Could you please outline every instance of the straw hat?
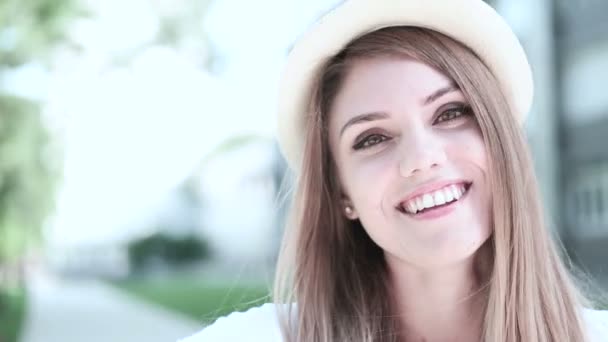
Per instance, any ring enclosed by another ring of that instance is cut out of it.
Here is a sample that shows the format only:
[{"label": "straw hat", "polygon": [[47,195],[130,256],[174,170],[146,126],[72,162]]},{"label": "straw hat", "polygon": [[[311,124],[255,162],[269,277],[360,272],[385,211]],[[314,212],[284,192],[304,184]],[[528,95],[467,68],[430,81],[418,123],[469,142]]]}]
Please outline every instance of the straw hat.
[{"label": "straw hat", "polygon": [[303,150],[306,112],[310,101],[313,78],[326,61],[337,54],[349,43],[356,38],[379,29],[392,26],[413,26],[431,29],[444,34],[466,45],[480,57],[496,77],[511,107],[519,122],[523,122],[531,106],[533,95],[533,86],[532,73],[524,51],[517,37],[502,17],[482,0],[346,0],[323,17],[296,42],[287,59],[280,84],[278,115],[278,138],[280,147],[291,168],[295,170],[299,169]]}]

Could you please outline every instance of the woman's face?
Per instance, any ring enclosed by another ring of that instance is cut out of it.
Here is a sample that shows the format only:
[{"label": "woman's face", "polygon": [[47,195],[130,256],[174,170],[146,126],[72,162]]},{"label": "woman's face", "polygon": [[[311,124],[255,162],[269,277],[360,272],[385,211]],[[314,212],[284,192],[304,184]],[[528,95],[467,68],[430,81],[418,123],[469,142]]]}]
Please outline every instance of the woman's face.
[{"label": "woman's face", "polygon": [[490,212],[490,191],[488,187],[486,151],[481,133],[474,116],[462,93],[449,78],[423,63],[407,59],[384,59],[376,58],[356,62],[347,75],[332,105],[329,115],[329,143],[336,164],[345,202],[354,209],[349,219],[359,219],[370,237],[385,251],[386,258],[407,263],[420,268],[438,267],[461,261],[469,257],[487,240],[491,233]]}]

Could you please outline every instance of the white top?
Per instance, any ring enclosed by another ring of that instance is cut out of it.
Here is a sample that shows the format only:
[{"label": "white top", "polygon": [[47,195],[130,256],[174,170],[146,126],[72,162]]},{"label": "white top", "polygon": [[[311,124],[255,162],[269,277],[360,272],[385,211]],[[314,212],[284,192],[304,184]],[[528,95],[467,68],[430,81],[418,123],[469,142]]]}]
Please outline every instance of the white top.
[{"label": "white top", "polygon": [[[228,342],[237,341],[260,342],[280,342],[282,339],[274,304],[268,303],[258,307],[252,308],[245,312],[235,312],[225,317],[219,318],[215,322],[198,333],[188,338],[178,341],[179,342]],[[588,342],[608,342],[608,311],[584,309],[583,316],[586,324],[589,340]]]}]

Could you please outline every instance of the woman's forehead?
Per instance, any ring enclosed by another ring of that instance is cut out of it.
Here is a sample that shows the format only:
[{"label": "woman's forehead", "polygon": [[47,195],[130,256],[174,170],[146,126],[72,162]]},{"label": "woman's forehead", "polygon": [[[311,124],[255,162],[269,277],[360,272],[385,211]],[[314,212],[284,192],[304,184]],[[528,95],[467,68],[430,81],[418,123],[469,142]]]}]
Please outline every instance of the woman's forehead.
[{"label": "woman's forehead", "polygon": [[451,79],[432,67],[420,61],[406,58],[374,58],[372,59],[366,59],[354,62],[351,68],[347,74],[343,84],[343,89],[348,88],[353,89],[366,88],[369,92],[370,88],[381,87],[380,89],[390,90],[391,88],[402,87],[409,87],[412,91],[425,93],[433,89],[442,84],[450,83]]},{"label": "woman's forehead", "polygon": [[334,100],[331,112],[338,113],[348,113],[354,110],[377,111],[384,107],[411,102],[412,105],[423,105],[428,101],[429,96],[442,89],[449,87],[456,87],[451,79],[435,69],[417,60],[401,58],[375,58],[362,60],[355,62],[347,74]]}]

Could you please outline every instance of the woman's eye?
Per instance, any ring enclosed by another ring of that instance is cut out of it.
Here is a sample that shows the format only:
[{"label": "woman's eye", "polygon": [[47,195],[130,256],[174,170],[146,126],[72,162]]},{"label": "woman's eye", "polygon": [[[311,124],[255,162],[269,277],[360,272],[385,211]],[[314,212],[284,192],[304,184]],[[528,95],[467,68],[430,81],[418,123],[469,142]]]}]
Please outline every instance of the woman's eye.
[{"label": "woman's eye", "polygon": [[389,138],[384,135],[380,134],[371,134],[366,137],[355,144],[353,147],[354,150],[358,150],[368,148],[376,145],[385,141],[389,139]]},{"label": "woman's eye", "polygon": [[468,116],[472,114],[472,111],[470,106],[459,106],[461,107],[451,108],[446,110],[442,113],[436,118],[435,123],[438,123],[450,121],[458,118]]}]

